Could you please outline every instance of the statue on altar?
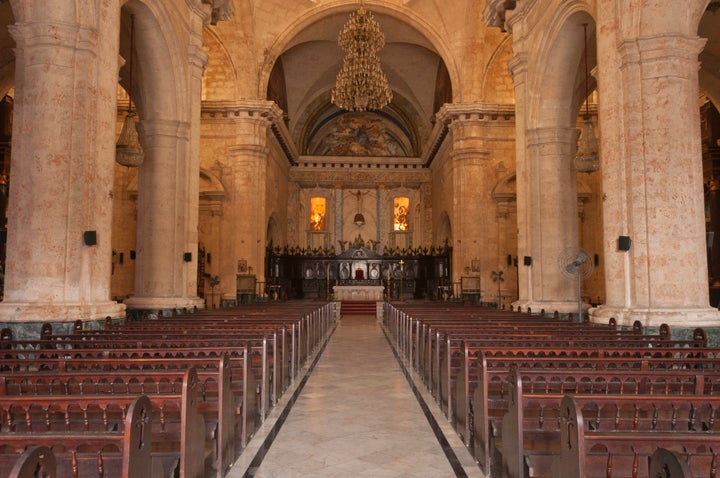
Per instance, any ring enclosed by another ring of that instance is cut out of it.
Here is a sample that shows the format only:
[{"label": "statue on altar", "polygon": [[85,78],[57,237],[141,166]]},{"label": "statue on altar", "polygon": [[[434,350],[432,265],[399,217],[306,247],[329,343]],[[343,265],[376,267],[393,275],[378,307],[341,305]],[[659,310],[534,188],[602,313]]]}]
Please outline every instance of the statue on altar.
[{"label": "statue on altar", "polygon": [[353,242],[352,245],[355,248],[361,248],[365,247],[365,242],[363,238],[362,239],[361,234],[358,234],[358,235]]}]

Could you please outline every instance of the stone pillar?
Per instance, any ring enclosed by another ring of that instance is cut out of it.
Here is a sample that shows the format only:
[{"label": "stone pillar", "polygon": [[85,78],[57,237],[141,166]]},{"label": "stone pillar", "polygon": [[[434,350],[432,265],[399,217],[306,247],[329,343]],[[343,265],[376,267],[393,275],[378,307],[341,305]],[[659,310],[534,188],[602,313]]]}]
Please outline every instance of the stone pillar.
[{"label": "stone pillar", "polygon": [[[15,322],[50,321],[69,321],[124,315],[124,306],[110,300],[112,199],[119,36],[119,9],[116,4],[86,0],[61,8],[34,9],[31,5],[12,2],[18,23],[8,28],[16,42],[15,92],[11,183],[9,201],[8,234],[4,300],[0,306],[0,321]],[[91,24],[76,23],[76,8],[97,9]],[[96,243],[84,240],[84,231],[96,232]]]},{"label": "stone pillar", "polygon": [[450,154],[454,187],[453,210],[452,214],[453,236],[460,238],[453,245],[452,282],[459,282],[466,268],[471,267],[473,259],[478,258],[480,262],[481,285],[483,292],[487,291],[490,272],[496,265],[496,247],[491,246],[497,243],[496,229],[487,226],[496,222],[493,216],[494,206],[491,195],[495,180],[494,173],[489,160],[490,154],[486,143],[490,128],[489,123],[495,111],[486,105],[474,104],[454,104],[445,106],[438,120],[449,122],[452,145]]},{"label": "stone pillar", "polygon": [[[608,66],[599,70],[599,82],[603,95],[608,94],[607,103],[601,102],[600,117],[603,134],[601,140],[601,167],[605,194],[604,213],[607,303],[592,312],[593,320],[603,322],[614,316],[623,326],[639,320],[646,325],[717,326],[720,315],[717,310],[710,308],[707,271],[698,97],[698,54],[705,42],[694,35],[686,36],[680,33],[654,31],[646,36],[632,32],[623,39],[599,43],[600,58]],[[632,243],[629,251],[618,251],[617,238],[621,235],[630,236]],[[613,18],[601,18],[600,28],[606,23],[616,29]],[[657,18],[673,14],[655,11]],[[665,27],[665,22],[657,22],[657,28]],[[654,18],[652,12],[647,12],[648,18]]]},{"label": "stone pillar", "polygon": [[[190,290],[187,285],[196,281],[197,237],[193,249],[186,233],[191,216],[197,218],[197,211],[190,213],[189,206],[193,201],[188,197],[193,191],[188,175],[193,174],[197,183],[197,171],[189,172],[188,148],[190,125],[183,122],[168,120],[141,120],[138,134],[145,153],[145,159],[139,170],[138,189],[138,207],[135,282],[135,295],[125,301],[128,308],[153,310],[200,307],[204,307],[204,301],[198,297],[196,289]],[[197,203],[197,189],[195,189],[195,203]]]},{"label": "stone pillar", "polygon": [[224,223],[221,240],[221,262],[220,271],[222,298],[231,299],[236,296],[237,261],[244,258],[260,281],[264,276],[264,264],[263,257],[267,231],[266,182],[266,163],[268,152],[268,136],[272,122],[271,117],[280,118],[281,116],[273,102],[259,101],[233,107],[229,118],[235,131],[236,145],[229,147],[227,164],[231,171],[226,184],[227,203],[224,209]]},{"label": "stone pillar", "polygon": [[[529,167],[526,149],[526,138],[527,106],[526,93],[528,69],[528,61],[527,54],[521,52],[516,54],[509,62],[509,68],[512,75],[515,93],[516,149],[516,179],[517,239],[518,269],[517,273],[518,287],[518,301],[512,304],[515,307],[527,307],[533,303],[532,268],[523,263],[526,256],[531,258],[530,252],[531,224],[530,193]],[[521,31],[522,24],[518,24],[517,29]]]},{"label": "stone pillar", "polygon": [[191,24],[190,47],[188,52],[190,87],[188,92],[189,114],[190,121],[188,153],[184,171],[187,188],[187,194],[185,200],[185,206],[187,210],[187,221],[185,225],[185,231],[186,251],[192,251],[192,260],[187,272],[185,297],[197,297],[197,276],[199,241],[199,193],[200,149],[200,126],[202,99],[202,78],[208,59],[208,55],[202,47],[203,43],[202,33],[203,27],[210,19],[209,8],[198,8],[191,11]]},{"label": "stone pillar", "polygon": [[336,184],[334,190],[334,227],[335,241],[333,245],[335,246],[337,252],[340,254],[341,250],[339,241],[343,241],[343,191],[341,184]]},{"label": "stone pillar", "polygon": [[[518,183],[518,210],[522,211],[525,231],[530,235],[526,239],[523,255],[519,260],[521,271],[526,271],[529,289],[527,298],[520,297],[519,306],[536,310],[577,312],[577,278],[565,272],[565,265],[573,260],[578,250],[578,225],[576,176],[573,166],[573,155],[576,149],[577,133],[575,128],[538,128],[526,131],[526,150],[525,161],[518,165],[518,178],[522,176],[522,188]],[[523,258],[529,255],[531,264],[525,266]]]},{"label": "stone pillar", "polygon": [[[377,232],[375,240],[380,241],[375,252],[381,253],[384,247],[388,245],[389,232],[393,230],[393,223],[388,224],[389,217],[392,213],[388,211],[390,200],[388,196],[388,192],[385,185],[378,185],[376,189],[377,199],[377,206],[376,210],[377,218]],[[411,231],[418,225],[411,224]]]}]

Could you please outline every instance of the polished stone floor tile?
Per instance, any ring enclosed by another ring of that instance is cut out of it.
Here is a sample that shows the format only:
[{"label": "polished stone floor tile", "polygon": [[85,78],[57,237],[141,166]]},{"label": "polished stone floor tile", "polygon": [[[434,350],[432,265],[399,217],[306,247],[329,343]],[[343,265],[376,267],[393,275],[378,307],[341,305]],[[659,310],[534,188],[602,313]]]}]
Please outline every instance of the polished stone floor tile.
[{"label": "polished stone floor tile", "polygon": [[[375,318],[365,317],[347,317],[340,320],[335,331],[316,362],[303,380],[285,394],[230,472],[228,478],[253,477],[259,478],[288,477],[454,477],[458,476],[483,477],[480,470],[422,385],[418,385],[417,393],[427,405],[428,413],[424,413],[416,395]],[[442,439],[438,440],[431,423],[437,428]]]}]

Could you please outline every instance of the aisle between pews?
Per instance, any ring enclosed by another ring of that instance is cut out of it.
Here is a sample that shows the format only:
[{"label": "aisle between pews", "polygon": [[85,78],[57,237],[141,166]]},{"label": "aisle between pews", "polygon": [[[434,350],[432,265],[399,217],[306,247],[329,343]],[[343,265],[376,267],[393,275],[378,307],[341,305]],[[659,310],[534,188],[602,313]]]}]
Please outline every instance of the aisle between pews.
[{"label": "aisle between pews", "polygon": [[430,477],[483,476],[477,465],[424,387],[416,388],[409,382],[374,317],[351,317],[339,321],[336,331],[302,380],[297,381],[295,389],[289,390],[232,469],[226,478],[255,477],[330,477],[345,476]]}]

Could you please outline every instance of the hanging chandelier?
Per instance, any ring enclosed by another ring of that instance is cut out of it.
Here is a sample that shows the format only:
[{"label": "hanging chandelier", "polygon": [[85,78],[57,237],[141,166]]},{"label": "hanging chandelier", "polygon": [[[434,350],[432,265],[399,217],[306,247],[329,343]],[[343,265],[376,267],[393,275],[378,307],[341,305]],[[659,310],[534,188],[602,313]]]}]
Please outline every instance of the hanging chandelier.
[{"label": "hanging chandelier", "polygon": [[137,116],[132,109],[132,67],[134,51],[134,47],[133,42],[134,38],[134,19],[131,15],[130,55],[128,65],[129,70],[128,77],[129,81],[128,94],[128,110],[124,120],[123,125],[116,147],[116,162],[123,166],[132,167],[139,167],[142,163],[144,159],[144,152],[139,142],[137,128]]},{"label": "hanging chandelier", "polygon": [[381,68],[378,52],[385,46],[384,34],[380,30],[379,25],[370,11],[365,10],[361,2],[360,8],[351,15],[338,37],[338,43],[345,53],[342,68],[337,75],[335,87],[332,91],[331,102],[340,108],[351,111],[379,110],[392,100],[392,92],[388,84],[388,80]]},{"label": "hanging chandelier", "polygon": [[580,172],[591,173],[596,171],[600,168],[598,143],[594,131],[594,127],[589,112],[589,84],[588,61],[587,30],[587,24],[584,24],[584,49],[585,55],[584,59],[585,67],[585,114],[583,118],[583,123],[580,132],[578,147],[574,160],[575,164],[575,169]]}]

